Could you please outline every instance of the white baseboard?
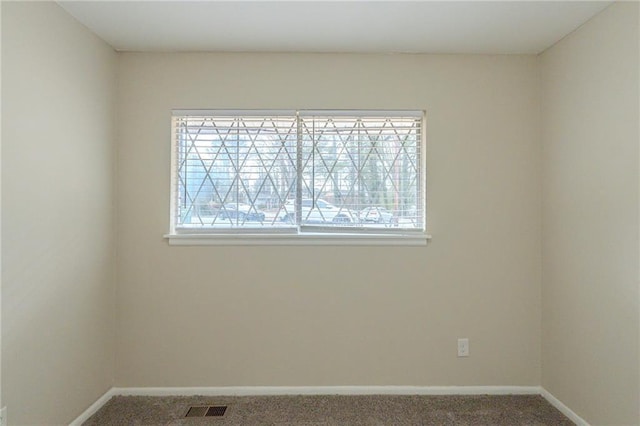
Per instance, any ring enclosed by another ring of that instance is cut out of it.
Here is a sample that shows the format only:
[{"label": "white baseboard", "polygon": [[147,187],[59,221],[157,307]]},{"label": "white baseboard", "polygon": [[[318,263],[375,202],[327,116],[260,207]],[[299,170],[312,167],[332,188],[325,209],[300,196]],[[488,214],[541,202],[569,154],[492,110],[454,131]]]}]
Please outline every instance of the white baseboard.
[{"label": "white baseboard", "polygon": [[71,422],[69,426],[80,426],[87,420],[105,404],[110,400],[112,396],[117,395],[114,392],[114,388],[110,388],[108,391],[97,400],[79,416]]},{"label": "white baseboard", "polygon": [[375,394],[386,395],[473,395],[488,394],[493,395],[516,394],[540,394],[541,390],[539,386],[290,386],[231,386],[229,387],[150,387],[128,388],[114,388],[114,395],[139,396],[166,396],[170,395],[189,396],[195,395],[212,396],[281,395],[371,395]]},{"label": "white baseboard", "polygon": [[107,402],[112,397],[117,395],[128,396],[167,396],[171,395],[186,396],[202,395],[207,396],[236,396],[259,395],[486,395],[508,395],[512,394],[529,395],[541,395],[559,410],[579,426],[590,426],[586,422],[547,391],[539,386],[230,386],[226,387],[114,387],[110,389],[69,425],[80,426]]},{"label": "white baseboard", "polygon": [[583,419],[568,407],[544,388],[540,388],[541,390],[541,394],[547,401],[561,412],[578,426],[590,426],[588,422]]}]

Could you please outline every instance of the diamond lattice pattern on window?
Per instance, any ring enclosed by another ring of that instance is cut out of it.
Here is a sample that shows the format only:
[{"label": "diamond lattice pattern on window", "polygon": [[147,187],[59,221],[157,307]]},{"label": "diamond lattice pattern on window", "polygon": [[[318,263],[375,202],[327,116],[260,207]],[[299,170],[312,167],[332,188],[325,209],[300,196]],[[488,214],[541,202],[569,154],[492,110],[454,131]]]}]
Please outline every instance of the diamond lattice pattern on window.
[{"label": "diamond lattice pattern on window", "polygon": [[177,164],[175,198],[176,227],[184,229],[193,228],[244,228],[281,227],[292,226],[289,222],[282,219],[295,211],[286,201],[296,196],[296,158],[297,128],[295,116],[250,117],[174,116],[175,145]]},{"label": "diamond lattice pattern on window", "polygon": [[302,225],[338,227],[392,228],[422,229],[423,217],[419,170],[421,138],[420,117],[388,117],[302,116],[300,125],[302,134]]}]

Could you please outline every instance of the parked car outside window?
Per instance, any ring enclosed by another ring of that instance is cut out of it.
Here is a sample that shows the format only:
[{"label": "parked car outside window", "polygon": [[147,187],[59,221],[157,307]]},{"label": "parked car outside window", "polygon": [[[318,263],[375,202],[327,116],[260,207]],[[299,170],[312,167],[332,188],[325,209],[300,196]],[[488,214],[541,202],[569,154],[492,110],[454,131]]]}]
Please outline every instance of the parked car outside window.
[{"label": "parked car outside window", "polygon": [[250,205],[241,203],[237,204],[233,203],[227,203],[222,206],[219,211],[218,216],[221,219],[237,220],[242,222],[247,221],[254,221],[263,222],[265,219],[265,213],[262,211],[251,207]]},{"label": "parked car outside window", "polygon": [[[357,215],[347,208],[341,208],[321,199],[317,199],[315,202],[311,199],[303,199],[301,203],[302,215],[302,222],[305,224],[323,224],[330,223],[337,224],[341,223],[348,224],[353,224],[358,222]],[[280,220],[291,223],[295,223],[295,215],[296,213],[295,200],[289,200],[284,204],[279,216]]]},{"label": "parked car outside window", "polygon": [[366,223],[396,224],[398,223],[397,217],[393,213],[387,209],[383,207],[378,207],[374,206],[372,207],[368,207],[360,211],[359,216],[360,221]]}]

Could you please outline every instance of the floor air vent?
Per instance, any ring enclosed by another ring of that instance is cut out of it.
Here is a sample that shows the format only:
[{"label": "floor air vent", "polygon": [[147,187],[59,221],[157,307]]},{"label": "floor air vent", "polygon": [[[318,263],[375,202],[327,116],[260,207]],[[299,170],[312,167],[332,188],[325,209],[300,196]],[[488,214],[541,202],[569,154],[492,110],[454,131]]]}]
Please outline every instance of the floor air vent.
[{"label": "floor air vent", "polygon": [[227,406],[210,406],[205,415],[207,417],[223,417],[227,409]]},{"label": "floor air vent", "polygon": [[227,406],[191,406],[184,417],[223,417],[227,409]]}]

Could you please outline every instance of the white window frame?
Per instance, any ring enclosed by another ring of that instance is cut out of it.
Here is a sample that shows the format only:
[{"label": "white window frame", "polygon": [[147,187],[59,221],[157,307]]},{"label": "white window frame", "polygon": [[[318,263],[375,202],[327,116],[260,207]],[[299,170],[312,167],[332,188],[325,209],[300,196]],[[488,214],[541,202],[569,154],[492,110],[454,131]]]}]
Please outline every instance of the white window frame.
[{"label": "white window frame", "polygon": [[[355,245],[362,246],[375,245],[424,246],[432,238],[426,231],[426,195],[426,135],[425,128],[426,116],[424,111],[406,110],[172,110],[172,117],[181,116],[208,116],[223,117],[291,115],[296,117],[298,121],[302,118],[316,115],[325,116],[357,116],[368,117],[419,116],[421,121],[418,179],[419,190],[421,194],[422,229],[377,230],[357,228],[345,228],[333,227],[329,229],[307,225],[284,228],[252,228],[184,229],[176,230],[175,204],[176,200],[176,189],[175,180],[178,172],[176,167],[177,141],[173,125],[171,135],[171,157],[170,232],[164,235],[170,245],[186,245],[190,246],[205,245]],[[296,200],[301,198],[300,190],[296,190]],[[298,179],[302,172],[298,170]]]}]

